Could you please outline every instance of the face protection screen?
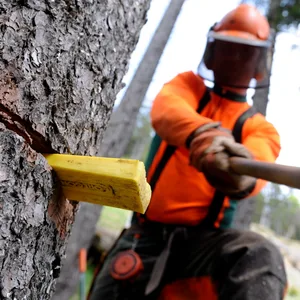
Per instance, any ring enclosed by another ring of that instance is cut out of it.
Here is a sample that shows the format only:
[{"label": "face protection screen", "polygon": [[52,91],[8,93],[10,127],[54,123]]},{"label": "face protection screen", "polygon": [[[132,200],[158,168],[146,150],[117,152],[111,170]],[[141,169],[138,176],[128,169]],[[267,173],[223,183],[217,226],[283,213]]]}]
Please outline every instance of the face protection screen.
[{"label": "face protection screen", "polygon": [[269,86],[269,73],[270,71],[267,62],[269,48],[260,46],[210,38],[208,41],[203,58],[198,68],[198,72],[200,76],[207,80],[212,81],[216,84],[226,87],[247,88],[257,88]]}]

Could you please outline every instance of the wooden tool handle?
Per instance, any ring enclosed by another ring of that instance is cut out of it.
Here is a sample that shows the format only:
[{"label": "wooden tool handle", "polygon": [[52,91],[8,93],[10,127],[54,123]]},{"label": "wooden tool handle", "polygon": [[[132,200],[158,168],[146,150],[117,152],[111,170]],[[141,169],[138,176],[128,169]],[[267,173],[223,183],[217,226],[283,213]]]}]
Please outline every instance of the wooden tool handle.
[{"label": "wooden tool handle", "polygon": [[300,168],[298,167],[287,166],[274,163],[271,163],[256,161],[244,158],[236,157],[232,157],[230,160],[230,164],[233,171],[241,175],[246,175],[262,179],[279,184],[285,185],[294,188],[300,189]]}]

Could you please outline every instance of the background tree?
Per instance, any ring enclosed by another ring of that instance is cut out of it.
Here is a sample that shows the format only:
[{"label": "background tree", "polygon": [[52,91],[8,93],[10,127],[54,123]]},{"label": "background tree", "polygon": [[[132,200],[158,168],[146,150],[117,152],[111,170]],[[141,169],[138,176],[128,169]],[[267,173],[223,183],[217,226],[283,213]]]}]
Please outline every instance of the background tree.
[{"label": "background tree", "polygon": [[[11,0],[0,0],[0,21],[1,25],[0,38],[0,140],[1,155],[0,166],[0,195],[1,221],[0,234],[1,252],[0,285],[1,299],[50,299],[55,285],[55,279],[59,276],[62,257],[78,205],[63,198],[54,174],[41,153],[69,153],[85,155],[99,155],[100,144],[117,94],[121,88],[121,81],[127,69],[129,57],[137,42],[150,1],[125,0],[121,2],[116,1],[34,0],[23,1]],[[73,280],[70,272],[69,281]]]},{"label": "background tree", "polygon": [[101,152],[110,157],[119,157],[123,155],[127,148],[136,124],[138,114],[151,81],[165,47],[172,31],[174,25],[182,7],[184,0],[172,0],[169,5],[162,19],[155,32],[130,84],[127,89],[121,102],[112,116],[101,147]]},{"label": "background tree", "polygon": [[131,138],[124,154],[124,157],[133,158],[145,161],[147,156],[153,134],[153,131],[149,117],[150,113],[150,109],[142,107],[137,117],[137,121]]},{"label": "background tree", "polygon": [[[116,157],[120,157],[124,156],[129,143],[135,128],[139,111],[157,65],[167,42],[184,0],[172,0],[161,21],[150,43],[142,60],[137,69],[135,74],[124,95],[120,104],[114,111],[109,122],[109,125],[105,133],[103,141],[99,150],[100,156]],[[96,224],[102,207],[83,203],[75,220],[74,228],[68,245],[66,259],[63,266],[62,273],[58,281],[58,286],[53,300],[65,300],[73,293],[78,283],[79,277],[77,266],[77,255],[81,247],[89,247],[94,236]],[[145,139],[142,139],[139,144],[135,144],[136,151],[140,152],[142,148],[136,149],[144,143]],[[84,235],[82,235],[82,225],[86,230]],[[70,274],[72,274],[72,280],[70,280]]]},{"label": "background tree", "polygon": [[268,185],[258,197],[253,222],[260,224],[273,230],[277,234],[286,238],[299,239],[300,225],[300,203],[293,193],[293,189],[281,186],[273,183],[269,183]]},{"label": "background tree", "polygon": [[[271,26],[271,35],[270,39],[272,45],[269,53],[268,62],[270,69],[272,69],[273,59],[275,48],[276,37],[279,31],[299,24],[300,18],[300,0],[259,0],[253,1],[245,0],[240,3],[254,3],[259,8],[266,12],[266,16]],[[252,220],[253,214],[255,210],[255,203],[257,200],[257,196],[243,201],[238,201],[237,211],[234,222],[234,227],[242,229],[248,229]],[[256,89],[253,98],[253,105],[257,111],[266,116],[267,105],[269,100],[269,93],[270,87]]]}]

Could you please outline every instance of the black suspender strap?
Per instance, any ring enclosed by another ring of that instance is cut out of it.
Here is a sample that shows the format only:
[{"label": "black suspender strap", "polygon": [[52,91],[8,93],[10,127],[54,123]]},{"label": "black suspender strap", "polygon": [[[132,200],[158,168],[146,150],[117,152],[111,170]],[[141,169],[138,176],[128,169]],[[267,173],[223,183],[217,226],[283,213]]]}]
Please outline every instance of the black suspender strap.
[{"label": "black suspender strap", "polygon": [[164,168],[169,160],[176,150],[177,147],[172,145],[167,145],[167,146],[155,170],[153,175],[150,180],[150,184],[152,191],[153,192],[157,182]]},{"label": "black suspender strap", "polygon": [[210,98],[210,91],[211,91],[210,89],[206,87],[206,89],[200,101],[199,100],[199,104],[198,107],[196,111],[199,113],[201,113],[204,109],[210,100],[211,96]]},{"label": "black suspender strap", "polygon": [[[212,227],[217,219],[222,208],[226,196],[221,192],[217,190],[216,190],[211,204],[207,215],[203,221],[202,220],[201,225],[206,226]],[[247,110],[239,117],[234,126],[232,133],[236,141],[237,142],[241,143],[242,139],[242,129],[244,124],[247,119],[253,116],[256,112],[254,108],[252,107],[251,107]]]},{"label": "black suspender strap", "polygon": [[236,123],[233,129],[232,133],[236,141],[236,142],[241,143],[242,141],[242,129],[245,122],[248,118],[250,118],[256,114],[256,110],[252,107],[251,107],[243,113],[239,118]]},{"label": "black suspender strap", "polygon": [[[226,196],[220,191],[216,190],[210,207],[207,215],[205,219],[201,223],[201,225],[209,226],[213,226],[218,217],[223,205]],[[150,185],[153,192],[160,176],[167,163],[178,147],[171,145],[167,145],[167,146],[159,162],[158,163],[153,175],[150,180]],[[236,141],[237,142],[241,143],[242,139],[242,129],[244,124],[246,120],[256,114],[255,108],[251,107],[243,113],[237,120],[234,126],[232,133]],[[199,103],[197,110],[198,113],[201,113],[206,106],[210,100],[210,89],[207,87]]]},{"label": "black suspender strap", "polygon": [[[153,192],[157,182],[164,168],[171,157],[174,153],[176,151],[177,147],[173,145],[167,145],[167,146],[155,170],[153,175],[150,180],[150,184],[152,191]],[[207,87],[202,97],[199,102],[199,104],[197,110],[198,113],[201,113],[210,100],[210,89],[208,88]]]}]

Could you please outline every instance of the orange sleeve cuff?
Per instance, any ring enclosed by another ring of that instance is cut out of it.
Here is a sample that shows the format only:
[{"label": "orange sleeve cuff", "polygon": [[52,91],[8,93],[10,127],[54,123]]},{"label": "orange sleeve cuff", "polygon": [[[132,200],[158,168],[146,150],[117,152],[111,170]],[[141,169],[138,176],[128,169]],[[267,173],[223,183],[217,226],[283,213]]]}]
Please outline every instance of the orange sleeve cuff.
[{"label": "orange sleeve cuff", "polygon": [[[262,115],[259,114],[251,118],[245,123],[245,127],[243,130],[243,145],[247,147],[251,152],[254,156],[254,159],[260,161],[271,162],[271,163],[275,162],[280,152],[281,148],[280,141],[280,137],[277,131],[274,126],[265,119]],[[248,197],[256,196],[266,185],[268,181],[258,179],[255,187],[251,194]]]}]

